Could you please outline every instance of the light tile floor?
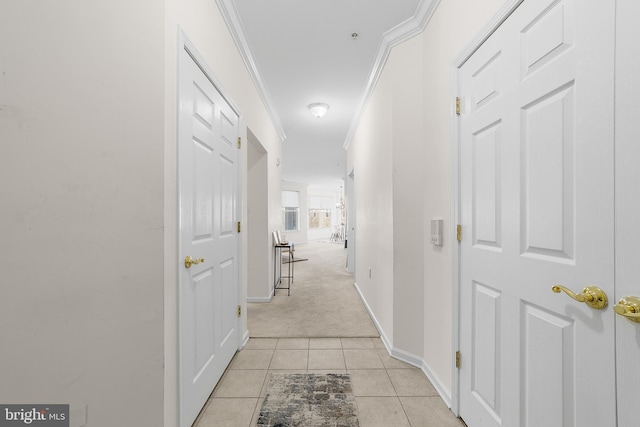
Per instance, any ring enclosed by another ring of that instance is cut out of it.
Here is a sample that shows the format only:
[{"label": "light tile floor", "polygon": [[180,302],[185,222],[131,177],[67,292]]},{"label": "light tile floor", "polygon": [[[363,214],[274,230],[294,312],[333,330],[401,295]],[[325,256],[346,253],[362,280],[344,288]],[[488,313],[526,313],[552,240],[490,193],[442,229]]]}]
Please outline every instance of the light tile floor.
[{"label": "light tile floor", "polygon": [[271,372],[290,373],[350,373],[356,399],[361,427],[464,427],[463,423],[451,413],[421,370],[390,357],[379,338],[251,338],[243,350],[237,353],[195,423],[193,427],[255,427],[265,394],[269,376]]}]

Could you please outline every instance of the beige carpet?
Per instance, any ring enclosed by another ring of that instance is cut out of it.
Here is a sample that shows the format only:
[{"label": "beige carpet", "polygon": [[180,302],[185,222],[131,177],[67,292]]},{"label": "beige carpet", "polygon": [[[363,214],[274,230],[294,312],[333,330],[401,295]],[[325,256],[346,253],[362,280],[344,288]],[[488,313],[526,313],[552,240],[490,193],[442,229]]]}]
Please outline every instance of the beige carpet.
[{"label": "beige carpet", "polygon": [[309,260],[294,263],[294,279],[291,290],[291,295],[287,296],[287,290],[277,290],[276,295],[270,303],[248,303],[248,329],[251,337],[378,337],[379,334],[372,321],[354,286],[353,275],[345,271],[346,251],[341,244],[311,242],[296,246],[295,256]]}]

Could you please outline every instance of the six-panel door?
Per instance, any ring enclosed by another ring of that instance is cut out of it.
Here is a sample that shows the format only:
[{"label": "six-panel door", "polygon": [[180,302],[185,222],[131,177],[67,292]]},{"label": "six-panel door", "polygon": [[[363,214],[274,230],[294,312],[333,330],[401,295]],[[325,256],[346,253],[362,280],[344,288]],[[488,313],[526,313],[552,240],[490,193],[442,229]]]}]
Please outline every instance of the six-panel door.
[{"label": "six-panel door", "polygon": [[614,317],[610,310],[600,310],[550,290],[556,283],[579,293],[588,285],[595,285],[614,296],[613,101],[613,60],[614,6],[611,2],[588,2],[573,0],[524,1],[460,69],[460,93],[463,104],[460,126],[461,217],[464,235],[461,245],[460,306],[462,367],[460,373],[460,414],[471,427],[497,426],[516,427],[615,427],[615,344]]}]

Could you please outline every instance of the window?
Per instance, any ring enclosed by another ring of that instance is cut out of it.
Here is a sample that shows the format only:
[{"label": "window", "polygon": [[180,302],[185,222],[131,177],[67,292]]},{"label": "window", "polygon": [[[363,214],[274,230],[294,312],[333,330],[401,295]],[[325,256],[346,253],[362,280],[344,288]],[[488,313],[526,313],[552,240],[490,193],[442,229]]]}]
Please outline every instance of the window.
[{"label": "window", "polygon": [[331,225],[331,211],[328,209],[309,209],[309,228],[329,228]]},{"label": "window", "polygon": [[295,191],[282,191],[281,197],[281,201],[283,212],[283,231],[299,231],[299,192]]},{"label": "window", "polygon": [[293,207],[284,207],[284,225],[283,229],[286,231],[299,231],[298,222],[299,212],[299,208]]}]

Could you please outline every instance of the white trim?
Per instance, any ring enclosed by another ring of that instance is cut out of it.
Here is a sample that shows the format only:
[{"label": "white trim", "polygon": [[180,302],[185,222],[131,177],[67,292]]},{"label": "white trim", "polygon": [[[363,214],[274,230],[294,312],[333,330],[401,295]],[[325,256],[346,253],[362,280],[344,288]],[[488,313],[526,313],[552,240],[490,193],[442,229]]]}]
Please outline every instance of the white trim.
[{"label": "white trim", "polygon": [[[439,378],[435,375],[433,371],[425,361],[423,360],[420,367],[422,371],[429,380],[442,399],[445,404],[451,409],[452,407],[452,396],[443,385]],[[454,413],[457,418],[458,415]]]},{"label": "white trim", "polygon": [[273,297],[274,296],[269,296],[271,297],[247,297],[247,303],[268,303],[272,301]]},{"label": "white trim", "polygon": [[248,43],[244,34],[243,27],[233,0],[216,0],[216,1],[234,41],[254,83],[270,117],[273,125],[281,140],[284,141],[287,137],[269,91],[259,71]]},{"label": "white trim", "polygon": [[182,417],[184,410],[183,403],[184,399],[183,390],[184,392],[183,379],[184,375],[182,363],[184,356],[184,349],[181,345],[181,327],[183,315],[181,308],[181,265],[180,260],[183,255],[182,251],[181,234],[181,204],[182,194],[180,186],[181,184],[181,170],[180,163],[181,159],[180,150],[180,138],[183,127],[181,121],[182,107],[181,94],[182,88],[181,79],[185,71],[184,65],[182,59],[184,50],[188,52],[188,46],[193,46],[189,41],[182,29],[178,26],[178,35],[176,97],[177,104],[176,125],[176,189],[177,193],[176,216],[177,243],[176,254],[178,255],[177,259],[173,260],[178,266],[176,270],[177,274],[176,313],[177,317],[176,322],[177,369],[176,376],[177,381],[176,406],[177,426],[182,427],[183,423]]},{"label": "white trim", "polygon": [[354,285],[359,295],[380,335],[380,337],[386,349],[390,356],[403,362],[421,369],[422,371],[432,384],[435,389],[443,400],[446,405],[451,408],[452,399],[450,394],[439,379],[433,372],[426,362],[421,358],[405,351],[395,348],[393,348],[391,343],[377,320],[356,282]]},{"label": "white trim", "polygon": [[475,52],[496,30],[513,12],[524,0],[507,0],[485,27],[481,30],[465,49],[461,53],[454,62],[454,68],[460,68]]},{"label": "white trim", "polygon": [[207,78],[213,85],[223,98],[225,100],[240,119],[241,115],[240,110],[232,98],[228,96],[229,91],[224,88],[222,84],[215,76],[215,75],[202,56],[200,55],[195,46],[186,35],[183,29],[179,26],[180,49],[184,49],[191,57]]},{"label": "white trim", "polygon": [[391,50],[395,46],[423,32],[430,20],[441,0],[420,0],[414,16],[401,23],[384,33],[378,48],[378,52],[363,94],[358,104],[343,146],[345,150],[348,149],[357,129],[364,110],[372,95],[375,87],[380,77]]},{"label": "white trim", "polygon": [[247,303],[268,303],[272,301],[272,300],[275,296],[275,289],[273,288],[273,284],[270,284],[270,293],[268,297],[247,297]]},{"label": "white trim", "polygon": [[[456,225],[461,224],[460,209],[460,146],[459,123],[458,117],[455,111],[455,97],[460,96],[459,89],[459,69],[514,11],[524,0],[507,0],[504,4],[489,22],[457,57],[451,65],[451,84],[450,88],[451,108],[451,137],[452,163],[452,220],[451,235],[456,236]],[[460,319],[460,293],[461,287],[460,278],[461,258],[460,245],[456,241],[457,246],[453,252],[452,269],[452,327],[452,358],[460,347],[461,326]],[[452,392],[450,402],[450,406],[454,415],[459,416],[460,390],[460,370],[453,364],[452,369]],[[464,114],[465,99],[461,99],[461,113]]]},{"label": "white trim", "polygon": [[393,348],[390,352],[390,356],[401,361],[413,366],[420,368],[424,364],[425,364],[424,360],[417,356],[413,354],[397,348]]},{"label": "white trim", "polygon": [[[458,74],[458,68],[452,65],[450,83],[451,81],[451,91],[454,95],[451,96],[451,145],[452,155],[451,159],[452,165],[452,219],[450,229],[450,236],[457,236],[457,225],[461,224],[460,207],[460,189],[459,161],[460,150],[459,143],[459,120],[457,119],[455,98],[459,95]],[[453,357],[460,348],[460,325],[459,318],[460,312],[459,308],[460,304],[460,278],[459,274],[460,262],[460,242],[454,237],[452,241],[452,347],[451,353]],[[455,416],[459,416],[459,369],[452,362],[452,389],[451,409]]]},{"label": "white trim", "polygon": [[[246,292],[247,286],[247,273],[245,267],[244,252],[245,233],[238,236],[237,245],[238,275],[237,303],[241,308],[241,316],[236,318],[237,321],[236,326],[239,332],[238,337],[238,350],[242,349],[246,343],[244,336],[248,336],[248,322],[244,321],[247,317],[247,312],[246,299],[243,298]],[[243,229],[246,230],[247,219],[244,214],[244,208],[245,190],[243,177],[247,175],[247,147],[246,126],[243,114],[238,114],[238,136],[246,143],[241,143],[238,152],[237,160],[238,164],[237,170],[236,209],[236,220],[241,222]]]},{"label": "white trim", "polygon": [[417,356],[399,349],[394,348],[390,353],[390,356],[396,359],[421,369],[421,370],[429,380],[444,402],[450,409],[452,401],[451,396],[447,391],[438,377],[434,374],[432,370],[424,360]]},{"label": "white trim", "polygon": [[250,336],[248,329],[243,335],[242,340],[242,342],[239,348],[239,350],[240,350],[245,347],[249,340]]},{"label": "white trim", "polygon": [[354,281],[354,286],[363,303],[377,330],[380,335],[380,337],[388,352],[389,352],[392,347],[391,341],[389,340],[380,324],[374,314],[357,284]]}]

